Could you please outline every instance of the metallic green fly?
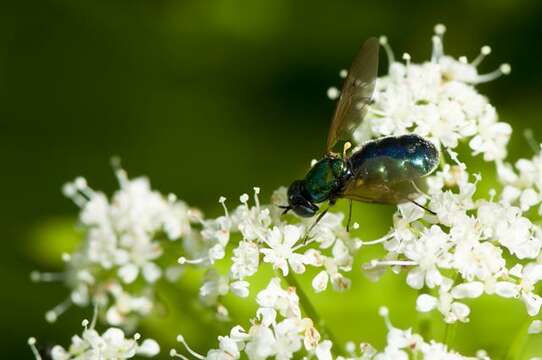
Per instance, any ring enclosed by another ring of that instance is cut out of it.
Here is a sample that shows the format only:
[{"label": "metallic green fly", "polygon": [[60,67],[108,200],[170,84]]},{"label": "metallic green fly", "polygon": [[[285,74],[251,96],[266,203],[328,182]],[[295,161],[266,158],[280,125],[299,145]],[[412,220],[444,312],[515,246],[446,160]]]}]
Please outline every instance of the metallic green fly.
[{"label": "metallic green fly", "polygon": [[[424,184],[423,178],[435,170],[439,161],[439,152],[431,142],[415,134],[381,138],[366,143],[358,150],[348,155],[352,133],[361,123],[367,114],[368,106],[373,100],[378,69],[379,41],[375,38],[370,38],[363,45],[357,54],[348,72],[331,123],[324,157],[314,164],[303,180],[295,180],[288,188],[288,205],[283,207],[285,213],[292,209],[297,215],[304,217],[312,217],[320,210],[316,204],[328,201],[330,206],[334,205],[339,198],[350,199],[350,212],[348,223],[350,222],[352,200],[371,203],[394,204],[410,201],[423,208],[430,211],[413,200],[419,196]],[[345,141],[343,153],[336,153],[332,151],[338,141]],[[315,225],[327,211],[326,209],[317,218]]]}]

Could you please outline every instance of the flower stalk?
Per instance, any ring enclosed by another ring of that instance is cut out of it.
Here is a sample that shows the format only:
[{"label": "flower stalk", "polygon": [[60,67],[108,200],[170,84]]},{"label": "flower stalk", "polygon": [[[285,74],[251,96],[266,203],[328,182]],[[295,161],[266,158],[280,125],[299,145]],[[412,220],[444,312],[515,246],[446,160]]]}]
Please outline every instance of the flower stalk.
[{"label": "flower stalk", "polygon": [[[329,339],[332,343],[337,345],[339,344],[336,340],[336,338],[325,322],[325,320],[319,315],[317,310],[293,274],[290,273],[284,277],[287,282],[289,286],[294,287],[299,298],[300,305],[305,314],[313,321],[318,328],[322,331],[323,337]],[[337,351],[341,356],[343,354],[343,350],[342,346],[338,346]]]}]

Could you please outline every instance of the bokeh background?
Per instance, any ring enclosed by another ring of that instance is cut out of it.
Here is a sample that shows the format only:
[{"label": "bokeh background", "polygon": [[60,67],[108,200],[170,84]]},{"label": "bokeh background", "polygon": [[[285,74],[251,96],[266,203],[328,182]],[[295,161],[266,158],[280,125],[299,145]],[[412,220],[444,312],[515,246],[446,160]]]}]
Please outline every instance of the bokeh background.
[{"label": "bokeh background", "polygon": [[[71,335],[80,332],[80,319],[90,316],[91,309],[71,310],[54,325],[45,323],[44,312],[65,298],[66,290],[60,285],[31,284],[29,274],[32,269],[59,270],[59,253],[72,247],[78,235],[73,228],[78,210],[60,194],[60,185],[78,175],[86,176],[92,187],[110,192],[117,186],[108,162],[112,155],[119,155],[130,175],[149,174],[154,187],[164,192],[172,192],[213,216],[221,212],[216,201],[221,194],[233,200],[256,185],[263,187],[263,197],[305,172],[308,161],[321,153],[334,104],[325,97],[327,87],[339,84],[338,71],[347,66],[360,43],[371,35],[387,34],[397,55],[407,50],[415,61],[429,59],[433,25],[440,22],[446,23],[445,52],[474,58],[483,44],[492,45],[493,53],[480,68],[489,72],[505,61],[512,64],[512,75],[479,87],[498,108],[501,118],[515,127],[509,158],[532,155],[521,134],[524,128],[532,128],[542,142],[541,102],[542,90],[542,2],[535,0],[421,1],[302,1],[278,0],[258,1],[222,0],[204,1],[142,0],[120,1],[19,0],[0,3],[0,235],[0,297],[2,358],[31,359],[25,340],[34,335],[43,343],[67,344]],[[389,305],[395,325],[412,327],[441,341],[444,333],[438,317],[421,318],[413,311],[416,293],[405,286],[402,278],[387,275],[378,285],[367,282],[356,264],[352,293],[342,294],[325,293],[311,296],[340,340],[367,341],[382,347],[386,330],[376,311],[380,305]],[[456,327],[451,346],[468,354],[482,347],[498,358],[504,358],[527,317],[520,303],[491,298],[473,302],[471,323]],[[142,332],[161,341],[164,346],[163,359],[179,331],[201,352],[215,343],[217,335],[226,331],[186,299],[196,296],[200,273],[190,272],[170,299],[170,317],[145,323]],[[393,208],[356,204],[355,217],[361,225],[360,235],[369,240],[386,232]],[[245,324],[253,308],[232,300],[232,314]],[[542,352],[542,338],[531,340],[522,356]]]}]

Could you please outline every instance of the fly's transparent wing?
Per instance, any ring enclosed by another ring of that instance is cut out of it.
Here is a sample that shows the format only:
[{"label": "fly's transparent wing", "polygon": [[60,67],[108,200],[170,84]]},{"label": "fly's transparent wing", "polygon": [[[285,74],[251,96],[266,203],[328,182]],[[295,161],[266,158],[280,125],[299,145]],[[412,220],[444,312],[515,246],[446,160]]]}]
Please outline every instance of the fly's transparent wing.
[{"label": "fly's transparent wing", "polygon": [[347,141],[351,139],[352,132],[360,125],[367,112],[367,106],[373,98],[378,69],[379,41],[375,38],[371,38],[366,41],[358,52],[350,68],[342,89],[332,121],[328,135],[326,147],[326,153],[330,152],[339,140]]},{"label": "fly's transparent wing", "polygon": [[353,179],[344,190],[340,197],[357,201],[370,203],[393,204],[397,204],[414,200],[421,194],[426,187],[425,178],[420,178],[409,181],[403,181],[395,183],[365,183],[359,179]]}]

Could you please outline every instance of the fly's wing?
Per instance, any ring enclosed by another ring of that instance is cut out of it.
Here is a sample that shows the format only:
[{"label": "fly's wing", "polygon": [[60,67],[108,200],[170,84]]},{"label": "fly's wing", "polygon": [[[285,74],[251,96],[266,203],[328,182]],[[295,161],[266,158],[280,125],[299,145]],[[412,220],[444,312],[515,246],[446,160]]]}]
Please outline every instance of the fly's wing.
[{"label": "fly's wing", "polygon": [[356,178],[351,180],[339,197],[352,200],[370,203],[393,204],[397,204],[414,200],[426,189],[425,179],[421,178],[410,180],[405,180],[393,183],[365,183],[362,179]]},{"label": "fly's wing", "polygon": [[378,69],[378,65],[379,41],[375,38],[371,38],[366,41],[358,52],[350,68],[342,89],[332,121],[328,135],[326,147],[326,154],[331,151],[338,140],[342,140],[346,141],[350,140],[353,130],[360,125],[367,112],[367,106],[372,100],[374,92]]}]

